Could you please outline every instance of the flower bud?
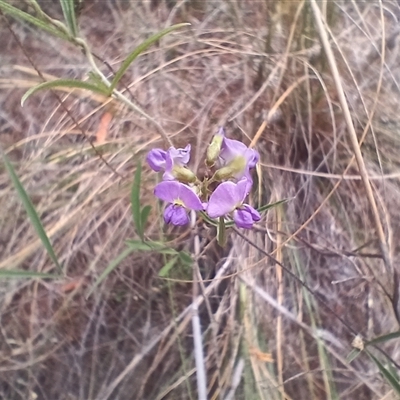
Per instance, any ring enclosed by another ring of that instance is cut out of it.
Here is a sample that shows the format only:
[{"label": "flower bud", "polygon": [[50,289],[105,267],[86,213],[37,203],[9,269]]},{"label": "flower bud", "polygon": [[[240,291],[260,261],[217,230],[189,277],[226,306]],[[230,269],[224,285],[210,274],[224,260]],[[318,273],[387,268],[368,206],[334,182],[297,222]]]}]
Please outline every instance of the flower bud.
[{"label": "flower bud", "polygon": [[206,164],[209,168],[213,166],[218,158],[220,153],[223,141],[224,136],[222,134],[218,133],[213,138],[209,146],[208,146],[206,158]]},{"label": "flower bud", "polygon": [[179,181],[183,183],[193,183],[197,181],[197,177],[196,176],[192,171],[187,168],[179,166],[174,166],[172,172],[173,176]]},{"label": "flower bud", "polygon": [[239,156],[237,156],[230,162],[224,167],[223,167],[216,171],[213,178],[217,181],[224,181],[233,178],[238,174],[245,170],[246,166],[246,161],[245,157]]}]

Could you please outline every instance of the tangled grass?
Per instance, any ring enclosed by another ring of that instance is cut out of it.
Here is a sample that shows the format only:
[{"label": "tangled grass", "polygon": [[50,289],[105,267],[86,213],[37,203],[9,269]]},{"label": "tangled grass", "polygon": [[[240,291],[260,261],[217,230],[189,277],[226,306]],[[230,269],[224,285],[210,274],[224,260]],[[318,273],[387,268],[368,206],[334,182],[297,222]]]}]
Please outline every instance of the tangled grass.
[{"label": "tangled grass", "polygon": [[[120,84],[121,91],[152,118],[145,118],[119,101],[84,91],[70,90],[34,94],[21,109],[20,98],[26,90],[41,82],[38,71],[48,80],[61,77],[85,79],[92,68],[82,53],[74,46],[4,15],[0,16],[2,66],[0,70],[0,141],[37,211],[67,276],[61,280],[3,280],[0,285],[0,393],[4,399],[196,399],[198,391],[190,314],[193,302],[199,306],[209,399],[396,399],[397,394],[370,355],[392,371],[400,366],[399,340],[386,340],[349,361],[354,339],[362,343],[399,329],[398,275],[399,199],[399,96],[400,66],[398,62],[400,9],[397,1],[361,2],[270,1],[242,2],[150,1],[84,3],[78,23],[104,74],[111,76],[132,49],[150,35],[173,23],[190,22],[192,27],[171,33],[134,61]],[[157,178],[145,167],[142,178],[142,202],[153,207],[144,235],[165,242],[171,247],[193,253],[197,236],[201,250],[197,260],[201,277],[199,297],[192,298],[193,274],[186,264],[176,264],[165,277],[158,274],[169,258],[161,254],[136,252],[124,259],[87,299],[88,292],[105,268],[124,252],[126,239],[137,238],[132,222],[129,195],[136,166],[150,148],[163,145],[160,127],[177,147],[192,143],[192,167],[201,173],[206,145],[219,125],[225,125],[229,134],[256,148],[261,156],[251,200],[256,206],[288,198],[284,205],[270,210],[252,232],[231,231],[227,248],[218,248],[213,230],[199,221],[195,230],[164,228],[160,208],[151,194]],[[0,267],[52,272],[54,268],[35,232],[3,167],[0,172]],[[61,19],[57,4],[42,2],[44,12]],[[15,4],[31,12],[29,4]]]}]

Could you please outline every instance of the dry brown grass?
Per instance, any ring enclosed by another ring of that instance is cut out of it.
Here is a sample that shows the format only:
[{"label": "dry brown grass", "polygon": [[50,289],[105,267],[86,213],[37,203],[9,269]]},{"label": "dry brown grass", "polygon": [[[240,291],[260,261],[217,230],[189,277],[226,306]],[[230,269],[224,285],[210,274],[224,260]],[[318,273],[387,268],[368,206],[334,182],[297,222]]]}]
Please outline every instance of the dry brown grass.
[{"label": "dry brown grass", "polygon": [[[192,28],[169,35],[136,60],[120,86],[127,96],[161,125],[175,145],[193,144],[192,164],[201,171],[206,145],[219,125],[224,124],[229,134],[255,147],[262,154],[252,201],[257,206],[285,198],[291,199],[283,207],[269,211],[253,232],[246,232],[244,237],[232,231],[227,249],[216,247],[213,230],[199,224],[202,255],[199,260],[206,296],[199,299],[210,399],[395,399],[393,392],[367,357],[360,356],[350,365],[346,360],[356,333],[368,339],[399,329],[396,278],[400,231],[398,150],[400,121],[399,8],[397,1],[318,3],[331,28],[330,40],[358,140],[377,208],[375,214],[358,169],[337,89],[318,35],[311,3],[286,1],[128,2],[86,2],[79,23],[94,53],[116,69],[132,48],[149,35],[172,23],[191,22]],[[45,226],[68,277],[62,281],[3,281],[0,285],[0,396],[6,399],[197,399],[190,314],[192,272],[183,266],[174,269],[167,280],[157,275],[165,260],[158,254],[135,254],[128,258],[86,299],[86,293],[107,265],[124,250],[124,241],[135,236],[130,212],[129,193],[136,165],[150,147],[163,145],[156,125],[117,102],[81,92],[59,92],[69,110],[68,114],[51,93],[36,94],[21,108],[19,104],[23,91],[41,81],[19,44],[46,77],[73,77],[83,79],[91,68],[76,48],[8,19],[20,42],[15,41],[5,23],[0,23],[2,66],[0,70],[0,144],[8,153]],[[49,272],[53,269],[3,169],[0,176],[0,268],[17,267]],[[147,237],[168,239],[173,247],[193,252],[193,234],[189,231],[164,229],[152,192],[157,177],[145,167],[142,188],[143,202],[154,206],[146,232]],[[399,342],[393,341],[380,347],[400,364]],[[379,239],[387,245],[393,269],[384,266]],[[43,3],[44,8],[54,17],[61,15],[55,4]],[[88,141],[92,140],[112,170],[94,152]],[[383,238],[377,235],[377,218],[383,227]],[[109,75],[107,66],[98,64]]]}]

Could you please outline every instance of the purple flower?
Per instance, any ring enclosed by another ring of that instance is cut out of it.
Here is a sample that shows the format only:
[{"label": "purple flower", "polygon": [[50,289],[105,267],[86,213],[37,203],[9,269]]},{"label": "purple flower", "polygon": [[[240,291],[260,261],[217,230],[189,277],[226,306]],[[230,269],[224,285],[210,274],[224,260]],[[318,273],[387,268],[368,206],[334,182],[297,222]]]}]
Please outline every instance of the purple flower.
[{"label": "purple flower", "polygon": [[155,196],[164,201],[170,203],[166,208],[164,212],[164,219],[167,224],[171,223],[174,225],[184,225],[188,223],[189,219],[187,209],[198,210],[203,210],[204,206],[198,196],[191,187],[177,181],[163,181],[156,186],[154,190]]},{"label": "purple flower", "polygon": [[175,180],[179,174],[187,176],[189,170],[185,171],[190,158],[191,145],[189,143],[185,148],[181,148],[177,149],[174,147],[170,147],[167,151],[157,148],[150,151],[147,156],[146,160],[152,169],[157,172],[164,170],[163,180]]},{"label": "purple flower", "polygon": [[236,209],[233,213],[233,219],[236,225],[239,227],[247,229],[251,229],[253,226],[253,224],[261,219],[259,212],[249,205],[247,204],[243,204],[242,206]]},{"label": "purple flower", "polygon": [[164,169],[165,169],[167,152],[161,149],[157,148],[156,149],[152,149],[147,155],[146,160],[149,165],[154,171],[159,172]]},{"label": "purple flower", "polygon": [[261,219],[261,217],[257,210],[247,204],[243,204],[246,197],[249,191],[249,183],[247,179],[243,179],[237,183],[227,181],[220,184],[211,195],[207,207],[207,213],[212,218],[217,218],[233,212],[233,219],[236,225],[241,228],[250,229],[252,228],[253,224]]},{"label": "purple flower", "polygon": [[249,148],[242,142],[235,140],[226,138],[224,130],[222,126],[212,141],[218,143],[222,141],[219,156],[220,164],[222,168],[216,172],[216,178],[222,180],[233,178],[238,181],[244,177],[251,181],[251,178],[249,170],[255,167],[259,159],[259,153],[255,150]]}]

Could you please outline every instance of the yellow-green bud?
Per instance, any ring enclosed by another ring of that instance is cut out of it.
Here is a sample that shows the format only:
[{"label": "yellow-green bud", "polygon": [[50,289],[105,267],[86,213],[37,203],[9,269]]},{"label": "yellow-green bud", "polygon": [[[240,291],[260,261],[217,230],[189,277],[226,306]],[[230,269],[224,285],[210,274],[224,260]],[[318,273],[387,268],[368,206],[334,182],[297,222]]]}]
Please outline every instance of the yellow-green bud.
[{"label": "yellow-green bud", "polygon": [[220,181],[227,180],[234,177],[242,172],[243,172],[246,167],[246,161],[245,157],[241,156],[238,156],[235,158],[229,163],[224,167],[223,167],[215,172],[213,179],[217,181]]},{"label": "yellow-green bud", "polygon": [[206,158],[206,164],[208,167],[212,167],[215,163],[216,159],[217,160],[221,150],[223,140],[223,136],[218,134],[213,137],[213,138],[209,146],[208,146]]},{"label": "yellow-green bud", "polygon": [[190,170],[187,168],[179,166],[174,166],[172,172],[173,176],[179,181],[183,183],[192,183],[196,182],[197,178],[195,174]]}]

